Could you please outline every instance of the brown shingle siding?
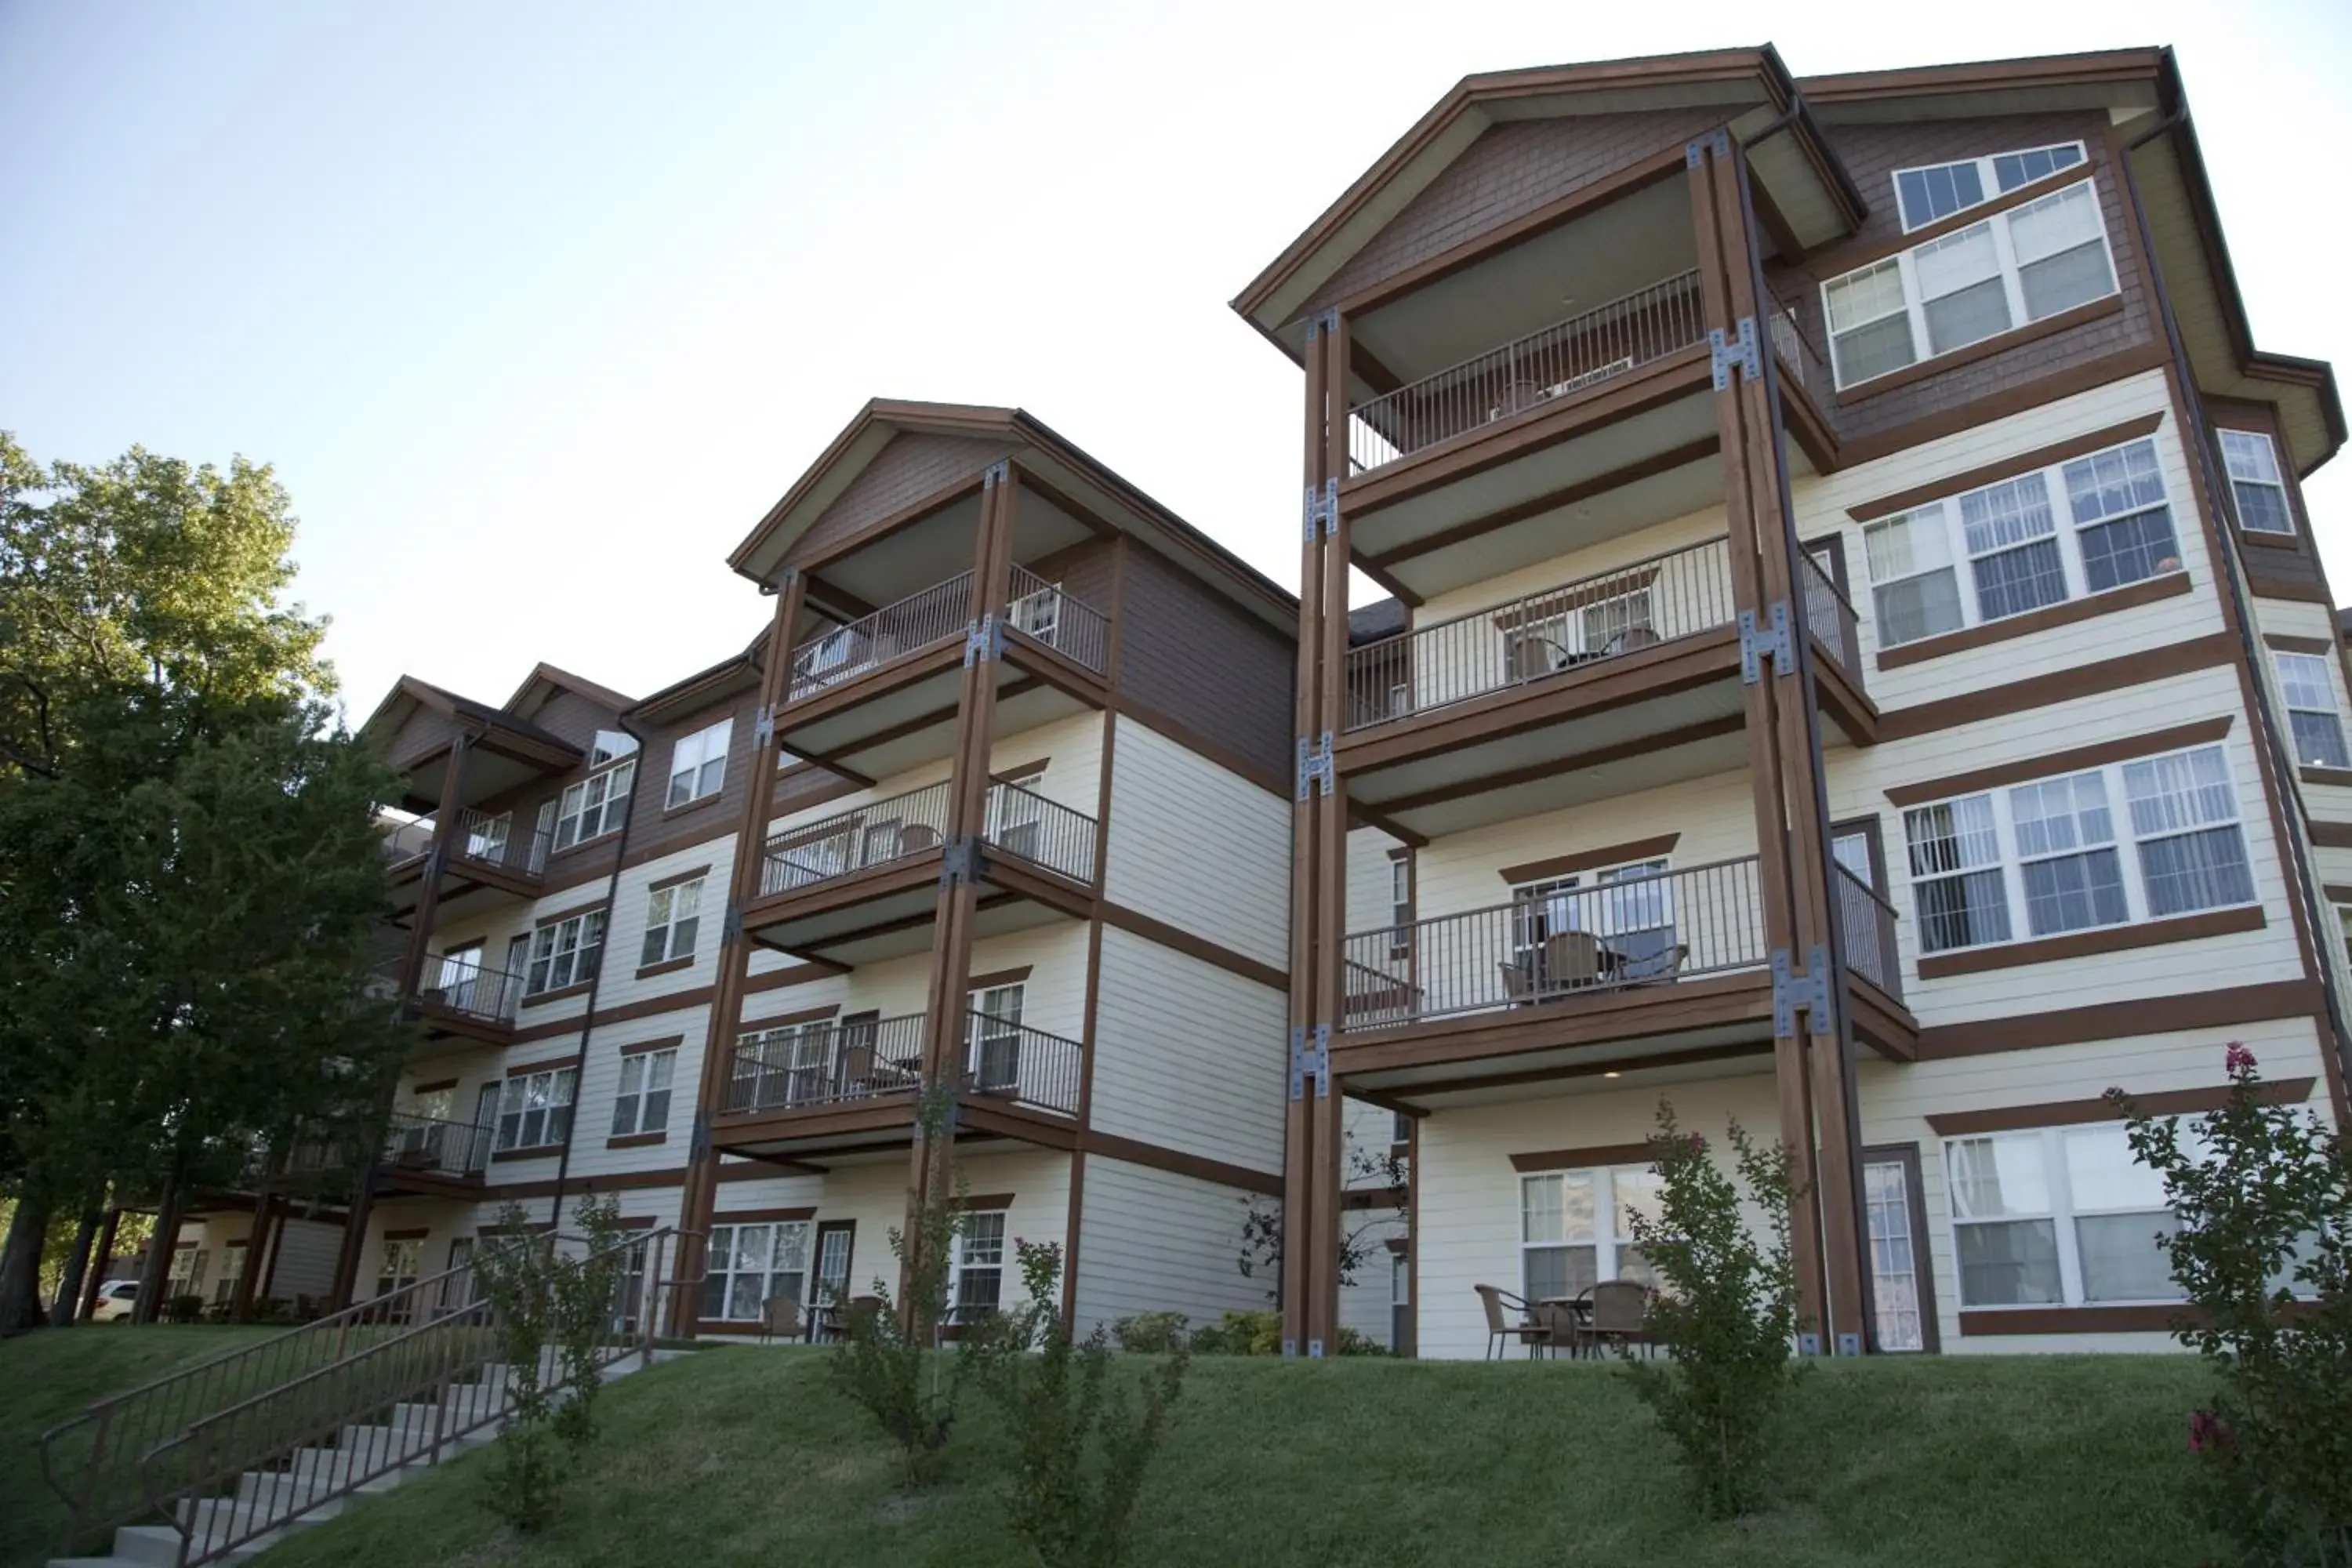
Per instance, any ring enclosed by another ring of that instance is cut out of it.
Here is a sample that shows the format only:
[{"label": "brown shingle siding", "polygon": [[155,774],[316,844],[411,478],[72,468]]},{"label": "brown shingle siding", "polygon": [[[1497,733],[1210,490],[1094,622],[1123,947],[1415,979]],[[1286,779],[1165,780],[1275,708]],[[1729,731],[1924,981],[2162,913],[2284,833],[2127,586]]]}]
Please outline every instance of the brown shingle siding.
[{"label": "brown shingle siding", "polygon": [[1158,711],[1275,774],[1286,776],[1292,769],[1293,646],[1265,624],[1147,548],[1128,551],[1128,576],[1122,604],[1120,695]]},{"label": "brown shingle siding", "polygon": [[786,552],[786,563],[795,563],[814,557],[868,526],[978,472],[1012,449],[1000,440],[909,433],[896,436]]}]

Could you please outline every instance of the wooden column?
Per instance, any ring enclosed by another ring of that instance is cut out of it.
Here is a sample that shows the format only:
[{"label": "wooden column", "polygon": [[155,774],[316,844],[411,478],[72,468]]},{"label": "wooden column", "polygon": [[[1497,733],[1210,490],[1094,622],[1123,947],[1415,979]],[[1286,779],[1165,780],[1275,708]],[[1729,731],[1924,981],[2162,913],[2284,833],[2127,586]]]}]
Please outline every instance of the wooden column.
[{"label": "wooden column", "polygon": [[263,1268],[275,1202],[266,1179],[260,1184],[245,1251],[245,1261],[229,1304],[231,1321],[239,1323],[249,1321]]},{"label": "wooden column", "polygon": [[404,952],[398,999],[403,1005],[415,999],[428,952],[442,882],[457,829],[457,819],[470,752],[477,737],[462,732],[454,738],[444,771],[431,847],[425,860],[408,941]]},{"label": "wooden column", "polygon": [[1716,400],[1722,447],[1735,603],[1758,646],[1757,679],[1745,684],[1746,725],[1756,808],[1766,947],[1792,999],[1790,1033],[1775,1035],[1781,1139],[1794,1153],[1806,1196],[1798,1205],[1793,1231],[1803,1312],[1828,1350],[1864,1345],[1852,1040],[1843,1018],[1844,971],[1830,879],[1828,817],[1803,575],[1790,504],[1760,254],[1741,149],[1720,132],[1690,144],[1688,158],[1705,318],[1721,351]]},{"label": "wooden column", "polygon": [[329,1296],[329,1311],[339,1310],[352,1305],[361,1268],[377,1172],[373,1162],[363,1170],[345,1216],[345,1234],[341,1244]]},{"label": "wooden column", "polygon": [[119,1208],[110,1207],[106,1210],[85,1271],[85,1277],[76,1316],[78,1321],[88,1321],[95,1310],[100,1291],[105,1282],[118,1232],[121,1212]]},{"label": "wooden column", "polygon": [[692,1338],[698,1313],[691,1304],[703,1270],[719,1161],[710,1138],[710,1120],[724,1105],[746,984],[751,946],[742,931],[741,910],[760,895],[779,756],[777,719],[788,696],[793,631],[805,602],[806,579],[789,567],[782,574],[776,611],[767,638],[746,791],[724,912],[687,1168],[682,1185],[678,1243],[672,1278],[670,1333]]}]

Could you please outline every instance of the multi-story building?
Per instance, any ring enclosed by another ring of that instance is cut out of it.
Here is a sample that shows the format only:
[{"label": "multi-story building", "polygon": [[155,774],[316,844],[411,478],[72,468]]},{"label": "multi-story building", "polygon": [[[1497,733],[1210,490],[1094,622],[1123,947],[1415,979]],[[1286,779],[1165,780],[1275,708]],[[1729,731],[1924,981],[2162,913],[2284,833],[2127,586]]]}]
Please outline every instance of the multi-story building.
[{"label": "multi-story building", "polygon": [[[1354,1320],[1331,1261],[1346,1215],[1342,1103],[1369,1100],[1411,1122],[1409,1296],[1421,1354],[1480,1354],[1488,1338],[1475,1284],[1547,1301],[1645,1268],[1628,1226],[1654,1194],[1644,1142],[1661,1099],[1719,1144],[1727,1117],[1788,1143],[1808,1191],[1795,1226],[1805,1309],[1828,1350],[1984,1350],[2159,1344],[2172,1288],[2151,1238],[2166,1217],[2101,1091],[2185,1111],[2218,1100],[2224,1038],[2243,1038],[2281,1095],[2345,1118],[2344,950],[2328,903],[2352,905],[2344,655],[2297,483],[2345,437],[2329,369],[2253,347],[2170,54],[2137,51],[1796,80],[1769,47],[1470,77],[1434,107],[1238,296],[1234,308],[1304,367],[1307,387],[1291,1013],[1305,1085],[1291,1100],[1286,1215],[1315,1245],[1285,1285],[1286,1333],[1306,1351]],[[1350,606],[1350,566],[1392,596]]]}]

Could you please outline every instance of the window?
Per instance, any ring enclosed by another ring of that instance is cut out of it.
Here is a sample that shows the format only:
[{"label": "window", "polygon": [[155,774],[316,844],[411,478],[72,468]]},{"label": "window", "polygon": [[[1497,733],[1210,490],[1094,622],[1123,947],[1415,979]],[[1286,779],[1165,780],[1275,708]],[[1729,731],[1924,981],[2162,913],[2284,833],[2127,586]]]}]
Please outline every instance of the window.
[{"label": "window", "polygon": [[956,1240],[950,1305],[958,1322],[968,1322],[977,1316],[996,1311],[1000,1302],[1005,1240],[1006,1215],[1003,1210],[970,1213]]},{"label": "window", "polygon": [[1909,1191],[1910,1167],[1906,1160],[1872,1160],[1863,1167],[1876,1349],[1884,1352],[1924,1351],[1927,1311],[1920,1289],[1919,1253],[1913,1229]]},{"label": "window", "polygon": [[627,732],[619,731],[599,730],[594,736],[590,757],[590,767],[601,768],[624,757],[632,756],[638,749],[638,741]]},{"label": "window", "polygon": [[245,1267],[249,1246],[233,1243],[225,1248],[224,1268],[215,1284],[213,1298],[214,1303],[225,1305],[231,1301]]},{"label": "window", "polygon": [[1823,300],[1838,386],[1848,387],[2115,293],[2117,288],[2095,185],[2086,180],[1823,282]]},{"label": "window", "polygon": [[689,957],[694,952],[698,925],[698,908],[705,879],[698,879],[654,890],[648,897],[646,924],[641,953],[641,966]]},{"label": "window", "polygon": [[488,817],[473,816],[467,823],[465,854],[467,858],[496,863],[503,860],[511,826],[511,812]]},{"label": "window", "polygon": [[1600,1280],[1623,1279],[1654,1284],[1654,1274],[1632,1240],[1631,1215],[1637,1212],[1655,1217],[1660,1178],[1643,1167],[1613,1167],[1524,1175],[1521,1182],[1522,1293],[1529,1302],[1571,1299]]},{"label": "window", "polygon": [[2074,142],[1940,164],[1899,170],[1893,174],[1904,231],[1908,233],[1988,200],[1988,194],[2003,195],[2060,170],[2084,162],[2084,144]]},{"label": "window", "polygon": [[614,1101],[611,1135],[617,1137],[639,1133],[660,1132],[666,1131],[677,1052],[673,1050],[635,1053],[622,1058],[619,1086]]},{"label": "window", "polygon": [[2242,527],[2248,531],[2291,535],[2294,531],[2283,478],[2270,437],[2263,433],[2222,428],[2219,433]]},{"label": "window", "polygon": [[1864,540],[1878,643],[1884,648],[2012,616],[2180,569],[2179,552],[2154,442],[2141,440],[2024,474],[1868,525]]},{"label": "window", "polygon": [[717,794],[722,786],[726,761],[731,738],[732,723],[731,717],[677,741],[674,747],[665,806],[674,807]]},{"label": "window", "polygon": [[2328,660],[2322,656],[2276,651],[2273,656],[2289,715],[2298,763],[2305,766],[2352,768],[2352,752],[2348,752],[2336,704]]},{"label": "window", "polygon": [[1040,587],[1011,601],[1008,606],[1008,619],[1013,627],[1049,646],[1055,645],[1062,611],[1063,595],[1060,584],[1055,584]]},{"label": "window", "polygon": [[[1657,858],[1596,870],[1587,879],[1580,873],[1514,888],[1514,960],[1517,969],[1541,989],[1590,984],[1612,978],[1671,973],[1675,931],[1674,889],[1665,858]],[[1584,961],[1553,941],[1570,931],[1592,936],[1591,973],[1580,972]]]},{"label": "window", "polygon": [[761,1321],[765,1301],[773,1296],[796,1302],[802,1298],[806,1273],[810,1226],[805,1221],[712,1226],[700,1312],[705,1321],[751,1322]]},{"label": "window", "polygon": [[[2253,901],[2252,878],[2224,750],[2217,744],[1911,808],[1905,819],[1913,895],[1923,954],[2003,942],[2019,931],[2037,937]],[[2131,851],[2126,853],[2114,805],[2124,802]]]},{"label": "window", "polygon": [[566,788],[561,796],[556,816],[554,847],[559,850],[618,830],[626,819],[630,790],[634,782],[635,763],[631,761],[608,768]]},{"label": "window", "polygon": [[2102,1124],[1953,1140],[1946,1147],[1962,1307],[1967,1308],[2174,1300],[2181,1298],[2155,1237],[2176,1228],[2158,1176],[2133,1156],[2120,1124]]},{"label": "window", "polygon": [[525,990],[527,996],[593,980],[597,971],[605,924],[605,911],[597,910],[540,927],[533,932]]},{"label": "window", "polygon": [[374,1295],[378,1297],[387,1296],[415,1284],[421,1276],[422,1240],[418,1238],[388,1239],[383,1244],[382,1267],[376,1280]]},{"label": "window", "polygon": [[1412,918],[1411,862],[1404,855],[1393,856],[1391,861],[1390,894],[1391,925],[1401,927],[1410,924]]},{"label": "window", "polygon": [[973,1007],[979,1016],[970,1020],[968,1047],[974,1087],[982,1091],[1017,1092],[1020,1080],[1019,1064],[1024,986],[1017,984],[989,988],[981,994]]},{"label": "window", "polygon": [[182,1243],[175,1247],[167,1278],[165,1300],[200,1292],[205,1271],[204,1263],[205,1255],[193,1243]]},{"label": "window", "polygon": [[496,1145],[497,1151],[547,1148],[568,1141],[576,1076],[573,1068],[566,1068],[515,1076],[505,1079],[499,1110]]}]

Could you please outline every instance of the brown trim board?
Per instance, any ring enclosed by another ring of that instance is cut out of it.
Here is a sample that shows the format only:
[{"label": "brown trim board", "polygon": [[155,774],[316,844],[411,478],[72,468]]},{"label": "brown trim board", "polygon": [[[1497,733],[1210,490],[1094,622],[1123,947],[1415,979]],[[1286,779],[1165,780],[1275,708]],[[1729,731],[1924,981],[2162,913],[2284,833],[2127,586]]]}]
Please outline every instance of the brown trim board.
[{"label": "brown trim board", "polygon": [[2189,993],[1928,1026],[1920,1031],[1918,1060],[1927,1061],[2084,1043],[2156,1034],[2217,1029],[2247,1024],[2313,1016],[2319,1013],[2323,998],[2315,981],[2294,980]]},{"label": "brown trim board", "polygon": [[1919,957],[1916,967],[1922,980],[1998,970],[2261,930],[2266,926],[2266,915],[2259,904],[2074,932],[2062,935]]},{"label": "brown trim board", "polygon": [[1848,516],[1857,522],[1869,522],[2063,461],[2150,435],[2162,426],[2164,411],[2158,412],[2054,443],[1847,508]]},{"label": "brown trim board", "polygon": [[1506,883],[1514,884],[1667,855],[1679,841],[1679,831],[1647,838],[1610,845],[1499,868],[1497,873]]},{"label": "brown trim board", "polygon": [[1279,1196],[1284,1187],[1281,1173],[1265,1172],[1088,1129],[1081,1131],[1078,1149],[1091,1156],[1113,1159],[1252,1192]]},{"label": "brown trim board", "polygon": [[[1924,1118],[1932,1131],[1944,1137],[2117,1121],[2124,1118],[2116,1106],[2103,1099],[2088,1100],[1930,1113]],[[2129,1096],[2133,1109],[2156,1117],[2210,1112],[2224,1108],[2232,1091],[2227,1085]],[[2267,1080],[2256,1086],[2262,1104],[2294,1106],[2308,1100],[2315,1077]]]},{"label": "brown trim board", "polygon": [[1879,725],[1879,742],[1903,740],[2147,683],[2202,669],[2234,665],[2243,655],[2234,634],[2215,633],[1922,704],[1882,711]]},{"label": "brown trim board", "polygon": [[1275,989],[1287,989],[1288,979],[1285,972],[1131,909],[1104,900],[1098,901],[1099,919],[1107,924]]},{"label": "brown trim board", "polygon": [[2336,646],[2330,639],[2301,637],[2265,632],[2263,637],[2263,643],[2270,648],[2280,651],[2318,655],[2327,655],[2336,651]]},{"label": "brown trim board", "polygon": [[2193,582],[2186,570],[2175,570],[2120,587],[1962,629],[1880,649],[1874,658],[1876,668],[1885,670],[1905,667],[1948,655],[2017,638],[2190,593]]},{"label": "brown trim board", "polygon": [[1903,807],[2066,773],[2218,741],[2229,734],[2234,716],[2222,717],[1965,773],[1889,787],[1885,793],[1890,804]]},{"label": "brown trim board", "polygon": [[684,1035],[680,1034],[655,1037],[623,1045],[617,1047],[617,1054],[624,1056],[680,1047],[684,1041]]},{"label": "brown trim board", "polygon": [[1835,392],[1835,402],[1842,407],[1916,384],[1938,375],[2054,336],[2078,326],[2123,313],[2125,306],[2120,291],[2009,330],[1994,336]]},{"label": "brown trim board", "polygon": [[1647,1142],[1570,1148],[1539,1152],[1514,1153],[1509,1157],[1514,1171],[1525,1173],[1654,1163],[1654,1156]]}]

